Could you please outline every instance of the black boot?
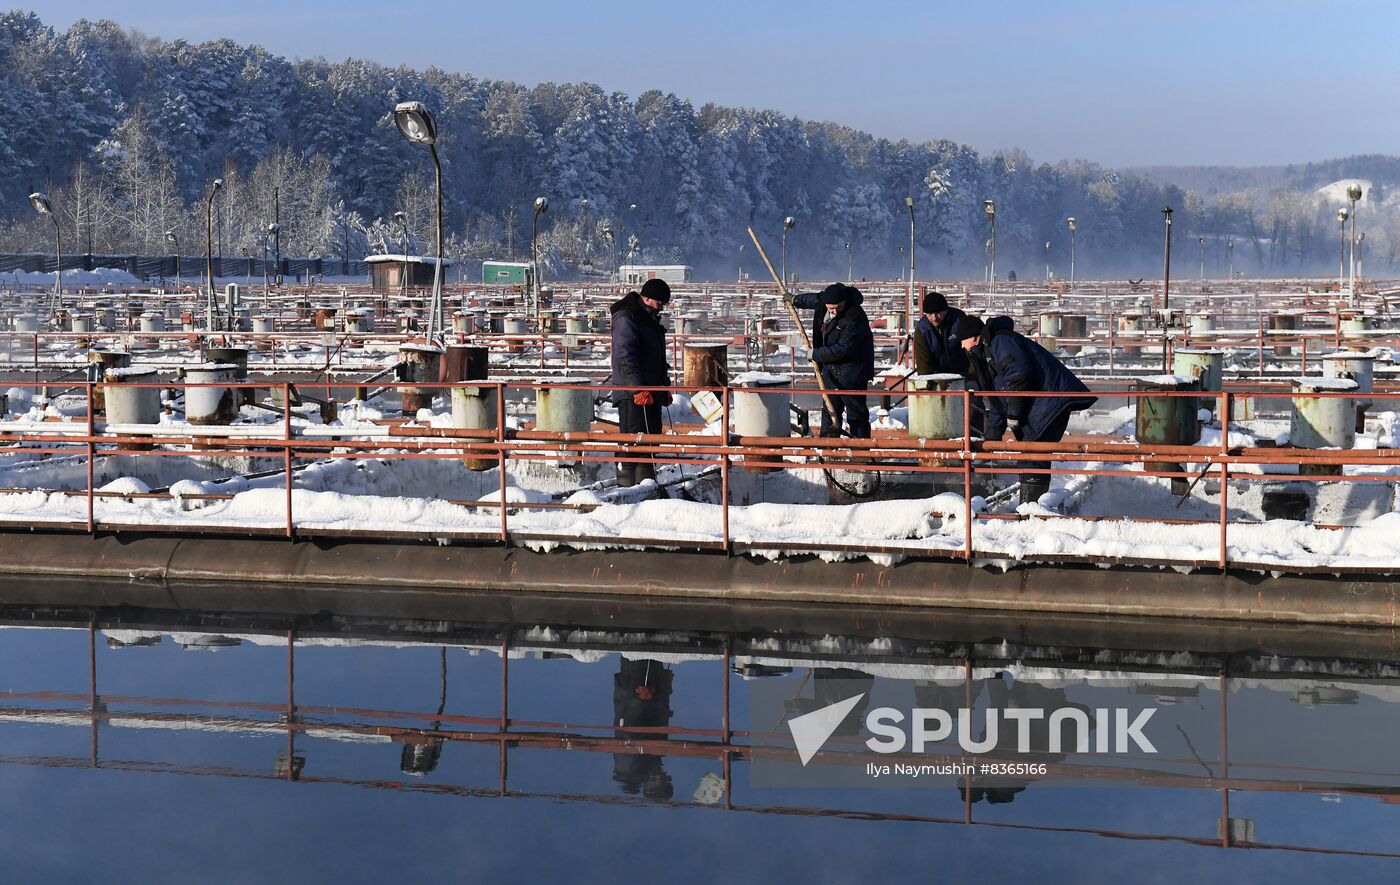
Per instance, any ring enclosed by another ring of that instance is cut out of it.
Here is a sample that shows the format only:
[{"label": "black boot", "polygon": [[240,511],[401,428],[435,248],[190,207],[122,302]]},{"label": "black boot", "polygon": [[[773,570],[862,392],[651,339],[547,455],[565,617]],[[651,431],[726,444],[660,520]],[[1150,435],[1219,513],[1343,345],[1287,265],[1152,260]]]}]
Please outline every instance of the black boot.
[{"label": "black boot", "polygon": [[1020,501],[1024,504],[1037,502],[1041,496],[1047,493],[1050,487],[1050,475],[1023,475],[1020,482]]},{"label": "black boot", "polygon": [[617,478],[617,487],[621,488],[633,486],[637,484],[637,464],[630,462],[618,464],[616,472]]},{"label": "black boot", "polygon": [[652,463],[640,463],[634,465],[635,471],[635,484],[639,484],[647,479],[656,480],[656,466]]}]

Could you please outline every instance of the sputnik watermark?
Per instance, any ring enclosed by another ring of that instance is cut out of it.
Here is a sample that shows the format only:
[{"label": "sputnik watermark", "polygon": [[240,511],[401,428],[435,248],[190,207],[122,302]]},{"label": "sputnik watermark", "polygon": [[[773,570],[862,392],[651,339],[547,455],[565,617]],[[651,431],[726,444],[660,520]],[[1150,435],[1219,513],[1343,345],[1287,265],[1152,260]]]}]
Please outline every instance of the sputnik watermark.
[{"label": "sputnik watermark", "polygon": [[[986,706],[918,706],[939,688],[925,687],[917,705],[902,707],[874,703],[870,691],[833,691],[843,680],[829,679],[816,698],[787,697],[772,704],[756,703],[756,721],[770,721],[779,728],[754,734],[755,745],[772,749],[754,756],[754,781],[783,785],[845,784],[918,780],[956,783],[960,789],[994,789],[1003,802],[1005,789],[1023,789],[1029,781],[1061,776],[1074,757],[1117,755],[1144,757],[1160,752],[1149,734],[1156,707],[1088,706],[1070,701],[1062,691],[1021,684],[1018,698],[1000,690]],[[1040,691],[1043,705],[1024,704]],[[781,753],[796,751],[797,766],[791,765],[792,756]],[[863,687],[853,679],[846,688]]]}]

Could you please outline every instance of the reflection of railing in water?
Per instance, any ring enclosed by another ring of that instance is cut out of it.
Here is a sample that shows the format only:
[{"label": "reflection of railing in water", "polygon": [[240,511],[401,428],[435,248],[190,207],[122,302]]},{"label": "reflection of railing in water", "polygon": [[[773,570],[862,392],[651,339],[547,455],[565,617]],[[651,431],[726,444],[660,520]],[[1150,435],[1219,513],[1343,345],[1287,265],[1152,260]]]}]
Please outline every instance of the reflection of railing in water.
[{"label": "reflection of railing in water", "polygon": [[[561,792],[519,791],[509,788],[509,756],[512,749],[540,749],[664,758],[710,759],[722,765],[722,793],[714,798],[726,809],[751,813],[915,822],[1105,836],[1208,846],[1233,846],[1229,825],[1218,839],[1175,834],[1143,833],[1103,828],[976,820],[970,791],[965,791],[963,818],[835,808],[810,808],[737,802],[733,798],[733,763],[763,758],[791,758],[791,750],[745,742],[752,735],[730,728],[729,686],[736,656],[733,637],[705,649],[680,639],[671,643],[697,658],[723,663],[720,679],[724,705],[719,727],[656,725],[597,725],[517,719],[510,716],[510,671],[513,654],[524,651],[594,651],[620,648],[607,640],[587,647],[529,640],[511,641],[519,631],[505,631],[499,645],[501,704],[497,715],[470,716],[446,712],[440,700],[437,711],[400,711],[356,707],[298,704],[295,691],[296,632],[286,631],[286,704],[100,693],[97,663],[97,623],[88,623],[89,692],[0,692],[0,722],[87,726],[92,730],[90,757],[0,755],[0,763],[61,767],[100,767],[126,771],[302,781],[467,797],[541,798],[562,801],[628,805],[646,801],[691,808],[669,796],[643,793],[646,799]],[[1230,673],[1218,673],[1222,751],[1218,759],[1155,760],[1167,763],[1198,763],[1208,768],[1205,775],[1178,774],[1133,766],[1050,761],[1049,775],[1140,787],[1219,791],[1223,820],[1228,822],[1230,793],[1284,793],[1340,795],[1396,801],[1400,788],[1312,777],[1347,772],[1272,765],[1286,777],[1260,778],[1231,773],[1229,755],[1228,701]],[[403,773],[418,776],[433,770],[444,745],[496,745],[499,782],[495,788],[348,777],[307,772],[305,756],[298,755],[298,739],[363,741],[368,738],[403,747]],[[101,726],[287,735],[275,772],[245,770],[216,765],[188,765],[155,760],[102,758],[98,734]],[[1241,847],[1375,857],[1400,857],[1400,853],[1249,841]],[[812,655],[807,664],[858,668],[880,655]],[[871,758],[835,747],[822,752],[826,764],[863,764]],[[904,754],[886,760],[936,764],[966,757]],[[956,661],[970,680],[984,661]],[[419,722],[425,725],[375,724],[374,719]],[[208,708],[210,713],[169,712],[171,708]],[[147,709],[111,711],[114,706]],[[442,697],[446,697],[445,656]],[[1158,674],[1178,672],[1165,666]],[[1320,662],[1319,675],[1330,668]]]}]

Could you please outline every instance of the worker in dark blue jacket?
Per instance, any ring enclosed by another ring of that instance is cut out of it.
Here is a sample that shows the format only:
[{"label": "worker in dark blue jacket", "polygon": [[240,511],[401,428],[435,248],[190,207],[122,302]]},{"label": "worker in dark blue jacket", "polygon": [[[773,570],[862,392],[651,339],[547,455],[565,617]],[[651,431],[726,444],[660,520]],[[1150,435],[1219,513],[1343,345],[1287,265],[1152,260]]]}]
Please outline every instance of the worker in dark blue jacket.
[{"label": "worker in dark blue jacket", "polygon": [[[1080,393],[1084,396],[1049,396],[985,397],[984,438],[990,441],[1001,440],[1008,429],[1018,442],[1059,442],[1063,437],[1072,412],[1089,408],[1096,400],[1085,385],[1061,362],[1037,343],[1014,331],[1014,322],[1010,317],[998,316],[986,323],[976,317],[966,316],[958,322],[955,333],[968,356],[970,382],[980,390]],[[1050,486],[1050,462],[1027,462],[1027,468],[1036,471],[1021,475],[1021,499],[1023,503],[1036,501]]]},{"label": "worker in dark blue jacket", "polygon": [[913,343],[916,373],[920,375],[941,374],[966,375],[968,358],[955,334],[956,325],[965,315],[963,311],[949,305],[944,295],[937,292],[929,292],[924,297],[922,304],[922,316],[916,326]]},{"label": "worker in dark blue jacket", "polygon": [[[862,307],[863,294],[855,287],[835,282],[820,293],[786,294],[794,308],[814,310],[811,359],[819,367],[823,384],[829,390],[865,390],[874,376],[874,342],[869,320]],[[843,415],[851,438],[871,438],[869,411],[864,393],[838,395],[834,394],[824,398],[820,436],[835,437],[840,435]],[[828,399],[835,414],[825,408]]]},{"label": "worker in dark blue jacket", "polygon": [[[624,433],[658,434],[663,432],[662,409],[671,404],[672,396],[666,391],[634,390],[638,387],[662,387],[670,385],[665,336],[667,331],[658,318],[672,297],[668,284],[661,279],[649,279],[638,292],[631,292],[611,305],[611,360],[613,389],[610,398],[618,407],[620,431]],[[619,487],[630,486],[656,477],[655,463],[618,462],[617,483]]]}]

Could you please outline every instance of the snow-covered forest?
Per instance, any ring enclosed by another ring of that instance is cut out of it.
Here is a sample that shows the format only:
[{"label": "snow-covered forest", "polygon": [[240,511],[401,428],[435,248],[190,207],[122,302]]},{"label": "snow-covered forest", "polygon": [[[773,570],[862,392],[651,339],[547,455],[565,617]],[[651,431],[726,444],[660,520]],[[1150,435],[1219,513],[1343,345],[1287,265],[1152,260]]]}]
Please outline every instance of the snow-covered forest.
[{"label": "snow-covered forest", "polygon": [[1256,273],[1335,272],[1338,248],[1336,177],[1366,178],[1370,183],[1359,215],[1369,273],[1385,272],[1400,258],[1400,207],[1394,158],[1361,158],[1317,167],[1318,181],[1297,174],[1277,188],[1240,175],[1247,187],[1199,196],[1156,174],[1119,172],[1087,162],[1038,163],[1018,150],[988,153],[946,140],[918,143],[880,139],[834,123],[803,121],[774,111],[703,105],[651,90],[633,98],[588,84],[522,85],[436,70],[389,69],[366,61],[289,60],[228,41],[194,44],[151,39],[109,22],[80,21],[58,33],[28,12],[0,14],[0,252],[50,250],[52,229],[29,209],[26,196],[38,188],[53,196],[69,252],[166,254],[172,230],[186,255],[204,252],[206,198],[215,177],[225,181],[214,205],[217,253],[261,255],[269,222],[279,220],[281,254],[352,259],[403,248],[393,213],[405,212],[414,251],[432,249],[432,171],[427,152],[402,140],[389,113],[397,101],[420,99],[438,114],[450,256],[467,259],[528,256],[534,197],[551,200],[540,229],[542,258],[556,275],[605,268],[612,260],[602,226],[615,231],[619,261],[634,236],[640,261],[691,263],[704,278],[733,278],[739,267],[759,278],[762,269],[743,230],[752,223],[764,236],[776,262],[783,217],[794,216],[787,265],[805,279],[846,276],[848,255],[856,278],[897,277],[907,262],[908,220],[905,196],[916,200],[919,276],[981,276],[990,232],[980,204],[997,201],[997,273],[1068,276],[1070,244],[1065,218],[1077,217],[1077,268],[1080,276],[1157,275],[1161,272],[1162,206],[1174,207],[1175,275],[1195,276],[1204,236],[1207,274],[1223,275],[1228,238],[1236,270]]}]

